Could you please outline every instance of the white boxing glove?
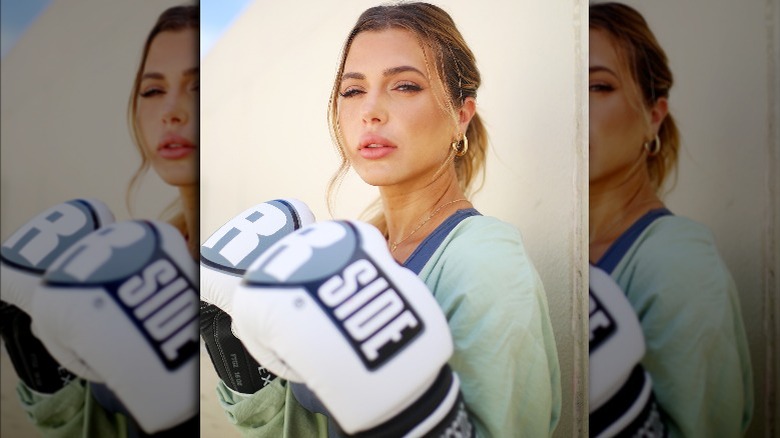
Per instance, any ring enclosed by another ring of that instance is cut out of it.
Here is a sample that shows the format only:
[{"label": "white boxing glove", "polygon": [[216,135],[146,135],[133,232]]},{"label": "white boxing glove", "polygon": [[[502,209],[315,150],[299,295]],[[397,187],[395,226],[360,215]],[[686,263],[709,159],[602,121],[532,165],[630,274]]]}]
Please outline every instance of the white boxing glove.
[{"label": "white boxing glove", "polygon": [[618,435],[655,437],[665,436],[664,429],[652,392],[652,379],[640,364],[645,352],[644,336],[638,318],[622,290],[606,272],[591,265],[589,283],[589,327],[590,331],[589,346],[589,435],[596,437],[610,437]]},{"label": "white boxing glove", "polygon": [[256,205],[244,211],[222,226],[203,243],[200,250],[200,296],[203,301],[215,305],[230,314],[232,295],[250,264],[274,243],[284,236],[315,221],[314,215],[305,203],[295,199],[288,198],[269,201]]},{"label": "white boxing glove", "polygon": [[454,349],[447,321],[432,294],[416,275],[393,260],[382,236],[374,226],[359,222],[331,221],[316,223],[290,234],[270,248],[251,265],[233,299],[234,327],[250,353],[273,372],[294,382],[302,382],[316,394],[345,434],[384,434],[388,436],[419,436],[457,430],[470,436],[472,430],[460,396],[458,378],[446,364]]},{"label": "white boxing glove", "polygon": [[60,256],[47,271],[32,303],[33,329],[54,357],[67,368],[89,380],[106,384],[123,403],[144,431],[152,433],[171,428],[195,416],[198,411],[198,310],[196,269],[185,242],[177,230],[167,223],[152,221],[128,221],[107,226],[85,237]]},{"label": "white boxing glove", "polygon": [[200,277],[201,289],[200,333],[217,374],[227,387],[238,394],[252,394],[270,384],[275,376],[251,357],[242,344],[233,334],[231,326],[232,320],[229,313],[232,296],[247,269],[255,259],[278,240],[297,229],[314,222],[314,215],[303,202],[293,199],[279,199],[256,205],[239,214],[216,231],[201,247]]},{"label": "white boxing glove", "polygon": [[114,222],[114,217],[106,205],[100,201],[92,199],[74,199],[54,206],[39,214],[22,226],[3,243],[0,252],[0,290],[2,301],[12,304],[29,314],[33,295],[45,271],[53,261],[77,241],[97,229]]}]

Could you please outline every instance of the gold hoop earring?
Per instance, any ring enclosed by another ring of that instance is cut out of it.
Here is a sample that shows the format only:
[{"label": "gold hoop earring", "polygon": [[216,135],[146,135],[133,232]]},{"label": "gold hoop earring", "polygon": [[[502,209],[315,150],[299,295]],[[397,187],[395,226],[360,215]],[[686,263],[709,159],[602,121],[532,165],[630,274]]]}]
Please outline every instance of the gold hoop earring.
[{"label": "gold hoop earring", "polygon": [[659,137],[656,133],[654,140],[648,141],[643,144],[644,149],[647,151],[649,156],[655,156],[660,152],[661,148],[661,142]]},{"label": "gold hoop earring", "polygon": [[468,140],[465,134],[463,134],[462,140],[458,141],[454,141],[451,143],[451,147],[454,151],[456,157],[460,157],[464,156],[467,152],[469,147]]}]

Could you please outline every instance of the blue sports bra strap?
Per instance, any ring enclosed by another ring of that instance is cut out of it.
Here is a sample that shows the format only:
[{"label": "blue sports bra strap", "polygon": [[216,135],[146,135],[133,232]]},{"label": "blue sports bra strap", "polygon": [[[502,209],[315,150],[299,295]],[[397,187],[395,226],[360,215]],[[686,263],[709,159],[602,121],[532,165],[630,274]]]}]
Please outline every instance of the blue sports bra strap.
[{"label": "blue sports bra strap", "polygon": [[609,274],[613,271],[629,249],[646,228],[657,219],[661,217],[674,214],[666,208],[660,208],[649,211],[633,224],[614,242],[598,262],[596,266]]},{"label": "blue sports bra strap", "polygon": [[459,210],[449,217],[433,231],[430,235],[426,237],[404,263],[403,266],[411,270],[418,276],[422,269],[447,236],[462,220],[472,216],[476,216],[481,215],[475,208]]}]

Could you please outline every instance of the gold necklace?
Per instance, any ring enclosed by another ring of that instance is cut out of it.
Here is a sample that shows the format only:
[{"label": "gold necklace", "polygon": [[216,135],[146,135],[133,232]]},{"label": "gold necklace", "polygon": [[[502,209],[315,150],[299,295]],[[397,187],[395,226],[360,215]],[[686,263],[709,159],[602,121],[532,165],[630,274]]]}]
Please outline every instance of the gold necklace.
[{"label": "gold necklace", "polygon": [[440,211],[445,207],[452,204],[463,201],[467,201],[467,198],[461,198],[451,201],[442,205],[437,208],[424,220],[410,233],[402,239],[398,241],[394,241],[391,245],[391,253],[395,252],[399,244],[403,243],[407,240],[413,235],[423,226],[429,221]]}]

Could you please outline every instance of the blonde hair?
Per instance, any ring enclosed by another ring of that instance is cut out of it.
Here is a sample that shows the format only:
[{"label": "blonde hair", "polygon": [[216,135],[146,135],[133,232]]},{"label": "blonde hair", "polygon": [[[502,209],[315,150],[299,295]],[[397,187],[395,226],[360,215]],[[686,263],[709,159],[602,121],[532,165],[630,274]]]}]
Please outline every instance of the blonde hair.
[{"label": "blonde hair", "polygon": [[[439,7],[425,3],[400,3],[369,8],[361,14],[346,40],[341,54],[341,58],[329,101],[328,113],[331,136],[341,160],[339,167],[329,182],[327,193],[328,207],[332,214],[335,193],[349,168],[338,121],[338,108],[339,88],[347,55],[356,36],[362,32],[386,30],[392,28],[403,29],[412,32],[433,55],[433,71],[443,86],[446,95],[443,110],[450,112],[455,120],[457,111],[468,97],[476,98],[476,92],[482,82],[475,58],[450,16]],[[454,162],[459,185],[466,195],[471,193],[477,176],[481,175],[483,183],[488,135],[479,115],[475,113],[465,133],[469,146],[467,153],[462,157],[456,157]],[[366,211],[373,211],[374,215],[370,222],[386,234],[387,229],[380,203],[378,199]]]},{"label": "blonde hair", "polygon": [[[591,5],[589,28],[608,32],[618,51],[618,56],[623,60],[632,80],[637,86],[643,105],[648,108],[654,105],[659,98],[668,98],[670,89],[673,84],[673,76],[668,64],[668,59],[642,15],[631,7],[617,3],[600,3]],[[658,134],[662,147],[656,155],[648,155],[646,164],[650,180],[658,193],[668,176],[676,172],[680,141],[679,131],[671,114],[667,114],[659,128]]]},{"label": "blonde hair", "polygon": [[[138,125],[137,107],[142,76],[146,60],[152,43],[155,37],[162,32],[169,31],[178,31],[188,29],[199,30],[199,6],[175,6],[164,11],[158,18],[146,39],[141,58],[134,80],[128,105],[128,123],[133,141],[141,157],[141,163],[134,173],[127,188],[125,201],[128,211],[132,212],[132,204],[131,200],[138,188],[142,177],[148,172],[150,165],[149,157],[145,153],[143,136]],[[170,218],[167,220],[183,233],[186,234],[186,226],[180,200],[176,199],[164,210],[161,216]]]}]

